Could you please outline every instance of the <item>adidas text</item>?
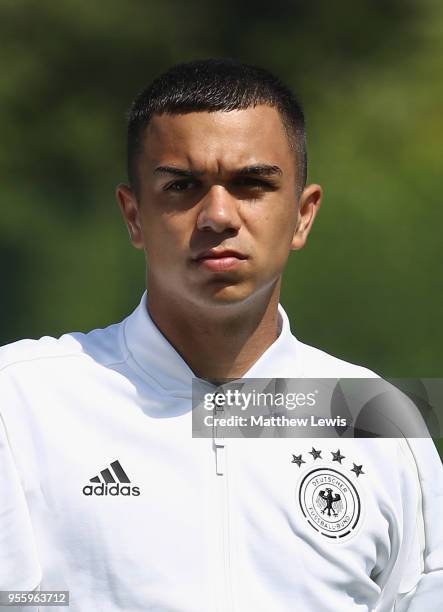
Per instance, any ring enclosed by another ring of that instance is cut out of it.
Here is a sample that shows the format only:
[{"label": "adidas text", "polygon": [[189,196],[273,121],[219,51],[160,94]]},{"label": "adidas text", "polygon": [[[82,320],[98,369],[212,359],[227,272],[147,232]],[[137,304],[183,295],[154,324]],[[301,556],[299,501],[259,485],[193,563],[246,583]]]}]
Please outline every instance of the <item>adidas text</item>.
[{"label": "adidas text", "polygon": [[110,485],[104,484],[99,484],[95,486],[87,485],[83,487],[83,494],[87,496],[97,495],[98,496],[104,496],[108,495],[113,496],[117,496],[121,495],[126,496],[140,496],[140,491],[139,487],[135,486],[127,485],[120,485],[120,483]]}]

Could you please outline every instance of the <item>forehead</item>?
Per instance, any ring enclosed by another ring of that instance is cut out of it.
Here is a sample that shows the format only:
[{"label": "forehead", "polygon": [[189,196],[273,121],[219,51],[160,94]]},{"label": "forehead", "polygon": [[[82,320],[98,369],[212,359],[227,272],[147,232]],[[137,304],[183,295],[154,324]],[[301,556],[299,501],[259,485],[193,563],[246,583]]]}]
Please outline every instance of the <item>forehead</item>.
[{"label": "forehead", "polygon": [[275,108],[262,105],[242,110],[207,112],[195,112],[177,115],[163,114],[154,116],[145,130],[143,141],[143,162],[155,164],[185,164],[209,170],[228,170],[255,163],[265,163],[282,167],[289,171],[294,165],[294,156],[280,114]]}]

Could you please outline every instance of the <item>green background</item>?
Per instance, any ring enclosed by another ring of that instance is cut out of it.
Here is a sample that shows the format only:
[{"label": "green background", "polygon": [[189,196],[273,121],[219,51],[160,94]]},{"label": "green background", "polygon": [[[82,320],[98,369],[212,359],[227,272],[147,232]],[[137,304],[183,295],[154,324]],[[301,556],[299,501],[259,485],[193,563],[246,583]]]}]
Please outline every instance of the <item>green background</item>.
[{"label": "green background", "polygon": [[286,80],[296,90],[305,108],[308,130],[309,179],[322,185],[326,195],[306,250],[291,255],[281,300],[291,316],[293,331],[300,339],[347,360],[367,366],[385,377],[440,377],[443,334],[440,324],[443,302],[441,277],[443,210],[441,194],[441,171],[443,124],[443,4],[437,0],[387,0],[291,2],[287,0],[207,3],[202,1],[128,1],[86,2],[77,0],[43,1],[1,0],[0,25],[2,53],[0,77],[1,163],[0,268],[1,277],[0,342],[105,326],[126,316],[137,304],[144,288],[144,261],[141,253],[131,248],[114,196],[114,186],[125,177],[125,113],[134,95],[155,76],[175,62],[214,56],[229,56],[264,65]]}]

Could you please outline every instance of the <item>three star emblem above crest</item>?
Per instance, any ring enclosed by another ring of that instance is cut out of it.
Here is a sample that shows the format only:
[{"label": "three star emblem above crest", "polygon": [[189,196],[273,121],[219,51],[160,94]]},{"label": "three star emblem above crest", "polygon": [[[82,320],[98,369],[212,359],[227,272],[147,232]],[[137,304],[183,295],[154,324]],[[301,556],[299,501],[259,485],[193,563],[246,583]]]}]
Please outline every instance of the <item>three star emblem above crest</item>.
[{"label": "three star emblem above crest", "polygon": [[[340,448],[336,452],[330,451],[332,456],[332,462],[337,462],[345,468],[346,461],[343,465],[342,462],[347,457],[341,453]],[[291,463],[295,463],[300,469],[302,465],[307,463],[303,458],[303,453],[298,454],[300,455],[292,454],[292,459]],[[312,455],[314,462],[318,459],[323,460],[322,454],[322,450],[318,450],[313,447],[312,446],[312,450],[307,453]],[[355,473],[357,478],[361,475],[366,473],[363,470],[363,465],[358,465],[353,462],[353,468],[349,470]]]}]

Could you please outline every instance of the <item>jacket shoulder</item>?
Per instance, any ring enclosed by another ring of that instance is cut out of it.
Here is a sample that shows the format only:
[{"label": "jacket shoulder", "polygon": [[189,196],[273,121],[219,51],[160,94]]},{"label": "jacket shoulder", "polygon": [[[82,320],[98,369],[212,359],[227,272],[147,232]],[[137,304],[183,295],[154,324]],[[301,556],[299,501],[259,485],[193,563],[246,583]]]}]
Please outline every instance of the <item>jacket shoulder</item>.
[{"label": "jacket shoulder", "polygon": [[304,376],[314,378],[379,378],[378,374],[363,366],[357,365],[338,358],[329,354],[322,350],[299,341],[297,341],[302,363]]},{"label": "jacket shoulder", "polygon": [[77,357],[90,358],[104,365],[124,361],[124,357],[119,339],[119,334],[121,323],[117,323],[107,327],[95,329],[88,332],[68,332],[59,337],[45,336],[38,339],[24,339],[13,342],[0,347],[0,372],[21,364],[40,364],[47,362],[59,361],[71,357]]}]

